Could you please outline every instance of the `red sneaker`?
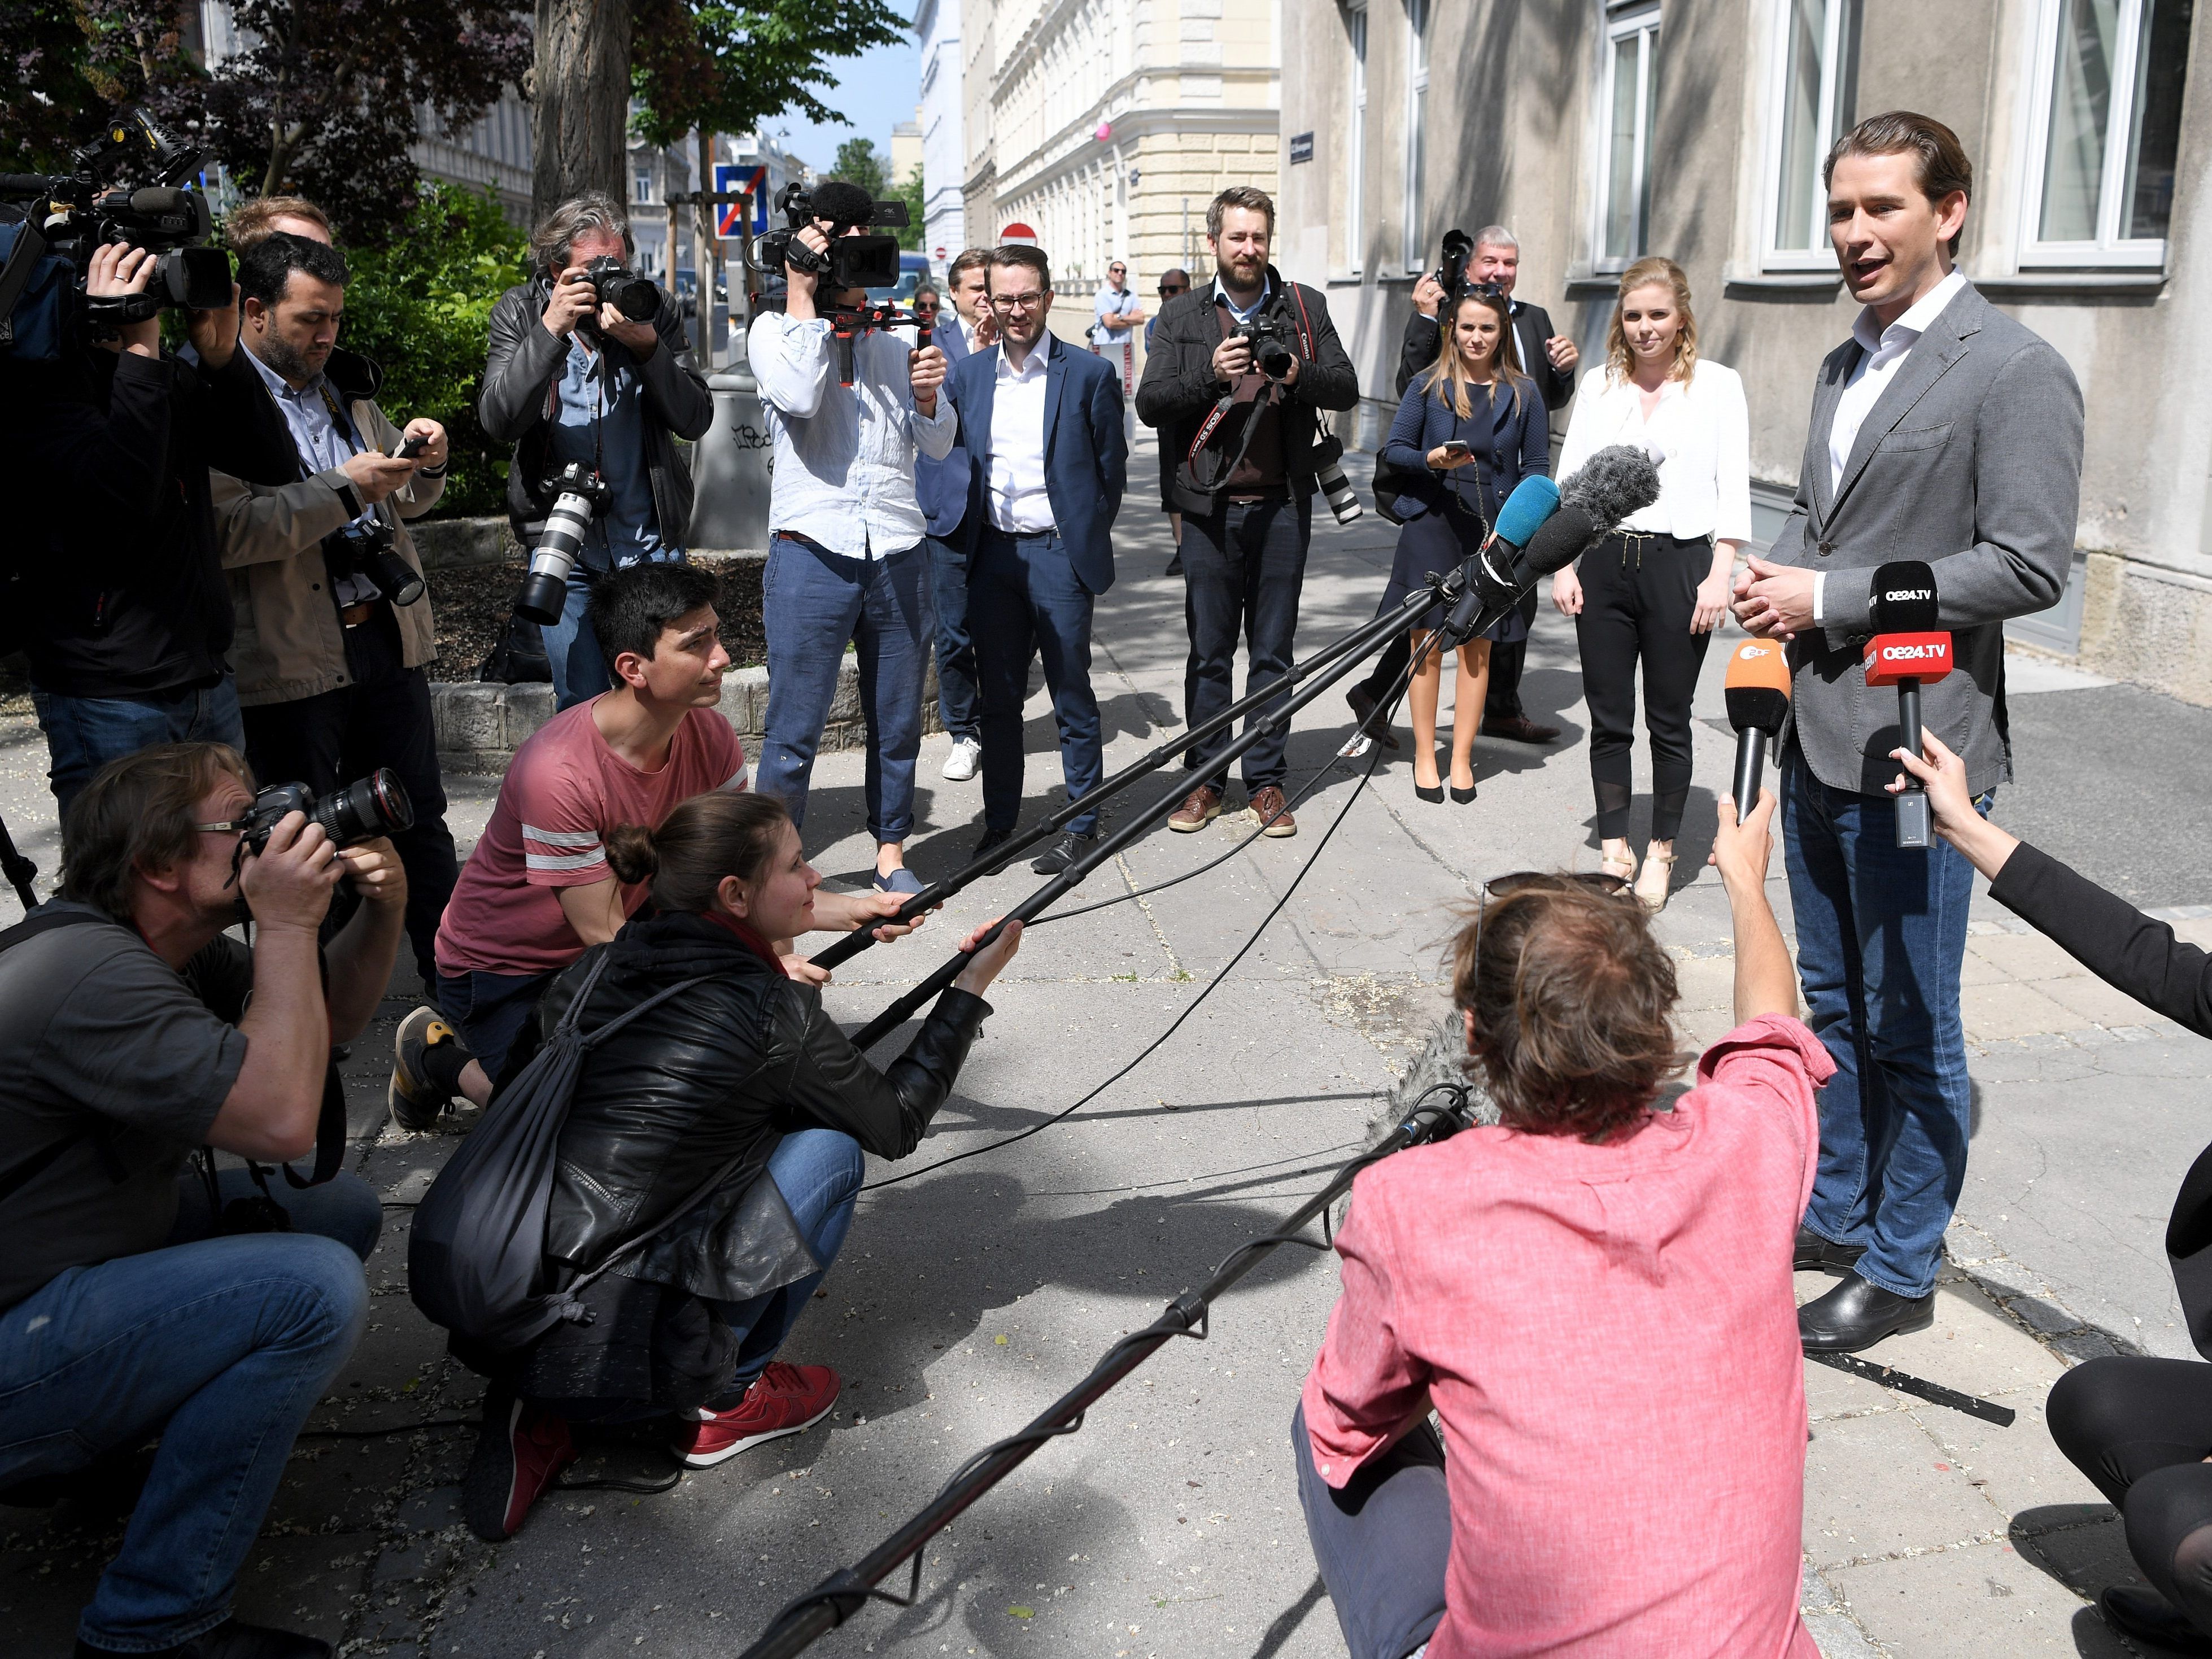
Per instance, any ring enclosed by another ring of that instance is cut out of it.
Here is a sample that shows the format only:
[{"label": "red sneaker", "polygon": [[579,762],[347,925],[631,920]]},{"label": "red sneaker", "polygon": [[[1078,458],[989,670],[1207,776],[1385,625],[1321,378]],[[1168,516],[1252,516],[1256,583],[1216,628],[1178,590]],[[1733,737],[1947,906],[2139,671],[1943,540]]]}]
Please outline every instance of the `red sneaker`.
[{"label": "red sneaker", "polygon": [[489,1400],[476,1448],[463,1481],[463,1511],[472,1533],[487,1542],[503,1541],[518,1531],[530,1507],[578,1457],[565,1419],[544,1408],[512,1398]]},{"label": "red sneaker", "polygon": [[842,1381],[831,1367],[770,1362],[737,1406],[717,1412],[702,1407],[680,1432],[673,1449],[684,1463],[696,1468],[711,1467],[757,1443],[803,1431],[828,1414],[842,1389]]}]

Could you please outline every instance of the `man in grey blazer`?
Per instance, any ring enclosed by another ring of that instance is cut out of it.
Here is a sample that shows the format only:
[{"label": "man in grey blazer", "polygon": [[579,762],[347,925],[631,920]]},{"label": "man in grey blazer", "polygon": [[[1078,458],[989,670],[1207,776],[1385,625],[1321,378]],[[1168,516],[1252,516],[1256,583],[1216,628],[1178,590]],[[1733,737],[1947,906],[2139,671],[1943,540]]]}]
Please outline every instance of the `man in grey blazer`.
[{"label": "man in grey blazer", "polygon": [[1972,869],[1946,843],[1923,851],[1894,845],[1898,694],[1868,684],[1863,664],[1876,568],[1894,561],[1923,561],[1934,569],[1942,627],[1954,636],[1955,668],[1925,690],[1923,726],[1962,756],[1982,809],[2011,770],[2003,687],[2003,621],[2048,607],[2063,594],[2073,552],[2082,447],[2082,397],[2070,369],[2052,346],[1989,305],[1952,264],[1971,195],[1971,165],[1950,129],[1924,116],[1895,112],[1868,118],[1839,141],[1826,163],[1832,238],[1847,285],[1865,307],[1852,336],[1822,362],[1794,512],[1770,552],[1737,578],[1735,614],[1749,632],[1789,641],[1794,692],[1780,778],[1786,858],[1809,1019],[1837,1067],[1821,1091],[1820,1170],[1796,1249],[1796,1267],[1841,1272],[1844,1282],[1801,1310],[1801,1334],[1808,1351],[1850,1352],[1932,1322],[1934,1278],[1966,1165],[1970,1100],[1959,999]]}]

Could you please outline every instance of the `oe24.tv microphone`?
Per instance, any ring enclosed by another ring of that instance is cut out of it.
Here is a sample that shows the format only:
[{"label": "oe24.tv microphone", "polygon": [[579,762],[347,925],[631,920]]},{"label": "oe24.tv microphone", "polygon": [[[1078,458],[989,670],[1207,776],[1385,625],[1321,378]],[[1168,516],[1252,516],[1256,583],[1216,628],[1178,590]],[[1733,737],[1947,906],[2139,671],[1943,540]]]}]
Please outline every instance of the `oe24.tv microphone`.
[{"label": "oe24.tv microphone", "polygon": [[[1921,562],[1894,562],[1878,568],[1874,579],[1869,614],[1876,633],[1864,648],[1866,682],[1870,686],[1895,684],[1899,696],[1899,747],[1916,756],[1922,753],[1921,690],[1924,682],[1943,678],[1954,666],[1952,635],[1937,629],[1938,608],[1936,582],[1930,565]],[[1908,776],[1907,787],[1896,797],[1896,845],[1901,848],[1926,848],[1931,845],[1931,813],[1923,787]]]},{"label": "oe24.tv microphone", "polygon": [[1739,646],[1731,656],[1725,673],[1724,696],[1728,719],[1738,738],[1733,794],[1739,822],[1748,817],[1757,805],[1767,745],[1778,737],[1790,705],[1791,678],[1782,647],[1769,640],[1752,639]]}]

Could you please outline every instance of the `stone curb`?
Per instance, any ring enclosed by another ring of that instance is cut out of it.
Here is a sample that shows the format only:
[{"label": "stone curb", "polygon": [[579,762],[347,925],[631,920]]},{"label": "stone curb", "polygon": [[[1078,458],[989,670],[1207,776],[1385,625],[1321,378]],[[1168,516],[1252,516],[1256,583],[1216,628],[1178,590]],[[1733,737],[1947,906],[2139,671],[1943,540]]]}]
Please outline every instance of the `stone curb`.
[{"label": "stone curb", "polygon": [[[430,687],[434,726],[441,768],[447,773],[494,776],[503,775],[517,747],[553,716],[555,698],[550,684],[497,684],[476,682],[434,682]],[[757,758],[762,744],[769,689],[766,666],[734,669],[724,680],[719,710],[744,744],[749,759]],[[820,743],[821,752],[860,749],[866,744],[866,724],[861,712],[856,657],[848,652],[841,664],[837,686]],[[922,729],[926,734],[941,731],[933,662],[923,685]]]}]

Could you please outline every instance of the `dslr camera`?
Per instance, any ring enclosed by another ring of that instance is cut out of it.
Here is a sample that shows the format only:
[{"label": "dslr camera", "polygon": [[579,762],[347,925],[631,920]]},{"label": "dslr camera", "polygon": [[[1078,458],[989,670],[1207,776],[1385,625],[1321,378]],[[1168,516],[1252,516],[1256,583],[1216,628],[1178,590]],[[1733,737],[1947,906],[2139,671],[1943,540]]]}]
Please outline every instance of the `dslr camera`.
[{"label": "dslr camera", "polygon": [[[787,264],[819,277],[826,287],[841,289],[895,287],[899,281],[898,242],[895,235],[849,234],[856,228],[906,228],[910,220],[904,201],[875,201],[857,186],[830,179],[810,193],[799,184],[788,185],[775,201],[787,223],[760,238],[754,270],[765,275],[781,274]],[[795,240],[796,231],[824,220],[830,222],[828,252],[818,253]]]},{"label": "dslr camera", "polygon": [[[77,152],[70,173],[0,175],[0,197],[21,204],[21,221],[3,228],[5,263],[0,269],[0,294],[29,301],[40,314],[26,317],[20,301],[0,321],[0,343],[18,355],[58,356],[70,329],[56,310],[68,302],[61,286],[34,282],[37,264],[50,255],[73,267],[74,309],[91,338],[112,337],[123,325],[151,320],[164,308],[220,309],[231,304],[232,272],[227,252],[205,246],[212,228],[207,198],[196,185],[206,154],[173,137],[142,109],[131,108],[112,116],[100,137]],[[83,294],[91,254],[101,245],[131,244],[158,256],[143,293],[89,299]]]},{"label": "dslr camera", "polygon": [[240,854],[258,856],[265,849],[270,832],[288,813],[297,811],[321,827],[335,846],[342,848],[410,829],[416,819],[411,803],[396,775],[387,767],[319,798],[305,783],[295,782],[268,786],[259,789],[245,816]]},{"label": "dslr camera", "polygon": [[1280,381],[1290,374],[1296,354],[1296,331],[1279,321],[1261,317],[1241,326],[1240,334],[1250,345],[1255,368],[1268,380]]},{"label": "dslr camera", "polygon": [[1455,228],[1447,231],[1443,238],[1439,265],[1430,276],[1445,293],[1437,315],[1446,320],[1454,313],[1465,278],[1466,264],[1475,246],[1470,236],[1463,231]]},{"label": "dslr camera", "polygon": [[651,319],[659,309],[660,295],[656,285],[649,279],[629,270],[620,258],[611,255],[603,255],[591,261],[584,269],[599,304],[613,306],[624,318],[635,323]]},{"label": "dslr camera", "polygon": [[419,602],[426,588],[423,578],[395,552],[396,532],[380,516],[348,525],[325,538],[323,550],[332,577],[350,574],[364,577],[395,605],[405,605]]},{"label": "dslr camera", "polygon": [[594,470],[580,461],[570,463],[544,483],[544,489],[556,496],[514,605],[514,615],[529,623],[549,626],[560,621],[566,604],[568,576],[579,557],[592,523],[611,503],[611,489]]}]

